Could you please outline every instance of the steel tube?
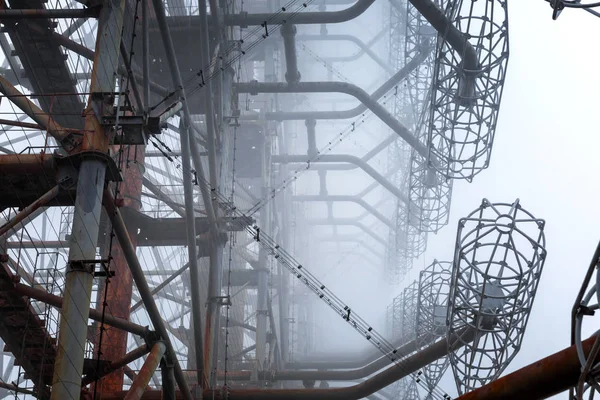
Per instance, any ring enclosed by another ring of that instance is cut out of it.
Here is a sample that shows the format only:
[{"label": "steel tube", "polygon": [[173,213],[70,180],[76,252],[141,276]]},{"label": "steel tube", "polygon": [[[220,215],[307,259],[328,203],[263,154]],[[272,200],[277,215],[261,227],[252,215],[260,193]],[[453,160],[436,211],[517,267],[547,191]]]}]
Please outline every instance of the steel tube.
[{"label": "steel tube", "polygon": [[300,82],[301,78],[301,75],[298,69],[296,43],[295,38],[297,30],[296,26],[290,23],[284,23],[281,28],[281,34],[283,38],[286,63],[286,69],[285,78],[287,82],[291,84]]},{"label": "steel tube", "polygon": [[142,357],[150,351],[150,347],[146,344],[144,344],[124,355],[125,356],[118,360],[111,361],[110,365],[93,374],[85,376],[82,380],[82,387],[86,386],[91,383],[126,366],[128,364]]},{"label": "steel tube", "polygon": [[[194,352],[197,369],[197,384],[204,385],[205,378],[205,373],[202,366],[204,362],[202,327],[202,319],[200,306],[201,302],[198,255],[198,251],[196,243],[195,213],[194,210],[194,193],[191,173],[190,156],[191,158],[189,146],[183,144],[184,140],[189,140],[189,128],[182,119],[180,127],[180,132],[187,132],[187,134],[182,134],[182,159],[183,177],[186,229],[186,238],[188,250],[191,302],[192,300],[191,312],[194,343],[190,343],[190,346],[194,346]],[[189,174],[184,172],[189,170]]]},{"label": "steel tube", "polygon": [[375,0],[358,0],[355,4],[343,10],[331,12],[311,12],[289,13],[263,14],[251,14],[243,13],[228,15],[225,16],[225,25],[247,27],[253,25],[259,25],[266,21],[273,25],[283,24],[287,21],[297,24],[326,24],[346,22],[357,17],[363,13],[373,4]]},{"label": "steel tube", "polygon": [[79,9],[4,9],[0,10],[0,21],[27,19],[59,19],[82,18],[97,18],[101,8],[99,5],[94,7],[90,7]]},{"label": "steel tube", "polygon": [[[387,189],[401,201],[405,204],[408,204],[408,200],[405,194],[400,191],[399,188],[388,180],[363,160],[355,156],[340,154],[325,154],[320,156],[314,163],[327,162],[345,162],[354,164],[360,167],[365,172]],[[307,156],[303,155],[274,155],[272,158],[273,163],[304,163],[308,162]]]},{"label": "steel tube", "polygon": [[27,128],[39,130],[43,130],[44,128],[37,124],[29,123],[20,121],[16,121],[4,119],[0,119],[0,124],[4,125],[8,125],[10,126]]},{"label": "steel tube", "polygon": [[394,74],[394,70],[390,66],[389,64],[385,62],[363,42],[355,36],[351,35],[334,34],[334,35],[326,34],[328,35],[299,35],[297,40],[308,41],[349,41],[355,44],[360,48],[362,53],[366,53],[380,66],[387,72],[391,75]]},{"label": "steel tube", "polygon": [[337,202],[352,202],[359,205],[385,224],[392,229],[396,229],[397,228],[394,223],[387,218],[382,214],[374,207],[369,204],[364,200],[355,196],[349,195],[296,195],[298,196],[293,196],[292,201],[301,201],[322,202],[326,201]]},{"label": "steel tube", "polygon": [[239,83],[233,86],[240,93],[310,93],[333,92],[344,93],[355,97],[360,101],[422,156],[427,158],[429,154],[427,147],[420,142],[410,131],[393,116],[380,104],[372,98],[362,89],[352,84],[344,82],[302,82],[292,85],[280,82],[270,83],[248,82],[250,83]]},{"label": "steel tube", "polygon": [[[361,47],[360,51],[350,56],[343,56],[329,57],[323,58],[327,61],[332,62],[347,62],[354,61],[360,58],[365,52]],[[383,27],[377,35],[376,35],[365,44],[365,48],[369,48],[373,47],[378,40],[387,33],[389,33],[390,25],[388,24]]]},{"label": "steel tube", "polygon": [[[212,237],[210,244],[208,292],[204,341],[204,366],[205,372],[209,378],[208,382],[211,388],[216,386],[216,372],[218,357],[220,326],[220,300],[222,285],[222,247],[217,243],[218,227],[215,220],[208,226]],[[203,89],[206,109],[205,120],[206,120],[209,175],[211,190],[218,190],[218,181],[219,171],[217,165],[217,131],[215,121],[216,116],[213,97],[212,80],[208,78]],[[199,13],[201,29],[200,46],[200,58],[202,65],[210,65],[211,70],[217,66],[211,63],[206,0],[200,0],[199,5]],[[215,219],[219,214],[219,208],[215,195],[212,205]],[[211,9],[216,13],[216,4],[211,4]]]},{"label": "steel tube", "polygon": [[387,247],[388,243],[363,224],[354,219],[348,218],[345,219],[341,218],[326,218],[322,219],[307,220],[307,223],[311,225],[323,225],[346,226],[354,226],[360,229],[382,245],[385,249]]},{"label": "steel tube", "polygon": [[[102,316],[102,312],[94,309],[90,309],[89,314],[89,318],[98,322],[103,321],[105,325],[113,327],[139,336],[145,339],[148,335],[149,331],[148,327],[142,326],[131,322],[127,320],[107,315]],[[30,286],[19,283],[15,283],[13,287],[14,291],[22,295],[45,303],[57,308],[62,308],[63,302],[63,298],[54,295],[43,290],[34,288]]]},{"label": "steel tube", "polygon": [[468,42],[468,38],[454,26],[442,10],[441,11],[432,0],[408,0],[416,8],[438,33],[442,39],[447,41],[454,50],[461,56],[463,61],[462,66],[467,74],[470,72],[474,73],[479,69],[479,65],[477,53],[474,47]]},{"label": "steel tube", "polygon": [[151,102],[150,93],[150,64],[149,59],[150,55],[149,40],[148,8],[150,7],[149,2],[145,1],[141,4],[142,10],[142,65],[143,73],[142,77],[143,87],[144,110],[147,114]]},{"label": "steel tube", "polygon": [[174,378],[173,370],[173,366],[168,363],[163,361],[161,367],[162,389],[162,394],[163,396],[161,400],[176,400],[176,388]]},{"label": "steel tube", "polygon": [[[357,385],[342,388],[314,389],[230,389],[226,392],[205,390],[203,396],[217,400],[339,400],[358,400],[368,396],[415,372],[436,360],[448,354],[450,348],[454,350],[466,341],[474,340],[472,331],[464,331],[459,334],[463,336],[458,340],[459,335],[453,335],[450,339],[444,338],[408,357]],[[159,400],[161,395],[160,391],[146,392],[142,399],[147,400]],[[102,400],[113,400],[122,399],[122,393],[115,393]]]},{"label": "steel tube", "polygon": [[114,202],[114,199],[109,191],[104,191],[103,203],[106,209],[108,215],[113,225],[114,232],[120,244],[137,287],[146,309],[154,327],[164,342],[167,348],[167,356],[174,367],[175,377],[179,387],[183,395],[186,400],[193,400],[188,386],[171,342],[169,338],[167,329],[154,300],[145,278],[144,273],[130,240],[128,232],[122,217]]},{"label": "steel tube", "polygon": [[79,398],[81,387],[81,382],[88,329],[88,321],[95,265],[92,261],[95,259],[101,209],[102,205],[100,199],[104,188],[106,167],[105,162],[91,159],[82,161],[79,170],[72,234],[70,241],[64,296],[60,313],[60,323],[57,350],[51,395],[51,400],[60,400],[70,398]]},{"label": "steel tube", "polygon": [[[196,254],[195,231],[193,196],[191,185],[191,180],[185,183],[187,179],[191,179],[191,168],[189,161],[191,155],[199,180],[201,193],[209,222],[212,226],[216,226],[216,216],[208,189],[204,181],[206,176],[195,138],[191,137],[190,130],[194,126],[186,99],[185,90],[166,18],[163,2],[159,0],[152,0],[163,43],[165,48],[173,81],[178,90],[179,99],[183,105],[182,129],[180,129],[184,181],[185,201],[186,209],[188,245],[192,299],[192,323],[194,331],[195,350],[198,384],[204,387],[206,383],[206,371],[204,371],[204,353],[202,324],[200,308],[202,305],[199,290],[199,269]],[[179,376],[178,362],[175,366],[176,377],[180,386],[185,381],[183,375]]]},{"label": "steel tube", "polygon": [[166,348],[165,344],[161,342],[157,342],[153,346],[151,351],[132,384],[124,400],[139,400],[145,391],[153,375],[159,365],[164,354],[165,354]]},{"label": "steel tube", "polygon": [[[581,365],[577,355],[576,346],[571,346],[494,381],[482,387],[459,397],[455,400],[480,400],[529,399],[534,400],[547,398],[565,391],[576,385],[581,375]],[[582,342],[584,353],[588,355],[597,338],[596,334]]]},{"label": "steel tube", "polygon": [[46,113],[31,101],[11,84],[8,80],[1,76],[0,77],[0,92],[37,123],[41,127],[60,143],[67,138],[70,134],[69,130],[59,125],[51,116]]},{"label": "steel tube", "polygon": [[[302,111],[286,112],[282,111],[268,112],[264,113],[264,118],[271,120],[281,121],[288,120],[323,119],[350,119],[358,116],[362,113],[367,110],[367,106],[363,102],[359,105],[349,110],[333,111]],[[392,76],[370,95],[370,98],[377,101],[402,81],[430,55],[430,49],[417,55],[402,68]],[[259,117],[244,115],[239,118],[245,120]]]},{"label": "steel tube", "polygon": [[[12,392],[26,394],[33,396],[38,397],[38,393],[34,392],[34,391],[21,388],[13,384],[8,383],[0,381],[0,388],[5,389]],[[1,395],[3,393],[1,392],[0,392]]]},{"label": "steel tube", "polygon": [[59,194],[60,186],[57,185],[43,195],[38,199],[31,204],[24,208],[18,213],[9,221],[4,224],[0,227],[0,237],[4,236],[7,232],[20,223],[26,218],[32,214],[33,212],[41,207],[46,205]]}]

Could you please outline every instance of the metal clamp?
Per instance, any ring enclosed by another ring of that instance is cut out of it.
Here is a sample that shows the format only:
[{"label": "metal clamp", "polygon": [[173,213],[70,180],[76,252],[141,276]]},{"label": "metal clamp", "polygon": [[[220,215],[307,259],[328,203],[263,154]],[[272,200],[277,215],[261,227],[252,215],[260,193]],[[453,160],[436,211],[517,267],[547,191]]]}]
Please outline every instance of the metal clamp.
[{"label": "metal clamp", "polygon": [[[68,272],[77,271],[81,271],[91,273],[95,277],[113,277],[116,272],[109,270],[108,266],[109,260],[107,259],[101,259],[99,260],[73,260],[69,261],[68,266]],[[103,269],[96,271],[96,264],[100,264]]]}]

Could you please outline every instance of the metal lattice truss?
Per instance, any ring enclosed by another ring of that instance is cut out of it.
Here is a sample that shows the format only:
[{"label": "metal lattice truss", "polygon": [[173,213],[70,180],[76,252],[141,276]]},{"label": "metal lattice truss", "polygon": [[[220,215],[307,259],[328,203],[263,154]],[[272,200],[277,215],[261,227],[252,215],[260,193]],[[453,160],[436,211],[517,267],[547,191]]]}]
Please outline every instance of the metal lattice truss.
[{"label": "metal lattice truss", "polygon": [[419,287],[419,281],[415,281],[405,288],[403,292],[402,313],[402,320],[403,324],[402,327],[403,337],[406,341],[410,341],[416,339],[417,333],[417,315],[418,311]]},{"label": "metal lattice truss", "polygon": [[498,377],[519,351],[536,292],[546,256],[543,220],[538,219],[522,208],[518,200],[512,204],[504,203],[492,204],[484,199],[481,206],[467,217],[460,220],[457,235],[457,245],[455,250],[448,317],[449,324],[448,335],[457,334],[467,326],[474,330],[474,339],[450,354],[450,361],[459,393],[465,393],[483,385]]},{"label": "metal lattice truss", "polygon": [[474,55],[467,50],[462,54],[445,40],[438,40],[434,75],[431,108],[427,123],[427,141],[430,152],[430,164],[447,178],[471,180],[489,164],[508,59],[508,15],[506,0],[479,1],[475,0],[460,0],[450,3],[446,10],[446,15],[457,29],[463,33],[474,50]]},{"label": "metal lattice truss", "polygon": [[[408,176],[408,194],[409,200],[406,223],[416,230],[415,235],[430,232],[436,233],[440,229],[447,224],[449,214],[452,190],[452,181],[442,177],[432,168],[428,160],[413,150],[411,154]],[[419,141],[428,144],[428,116],[432,107],[431,95],[434,72],[436,65],[435,55],[432,51],[426,60],[412,72],[407,80],[406,90],[412,113],[412,127]],[[437,45],[438,36],[433,28],[409,1],[407,7],[407,32],[405,38],[406,58],[409,59],[420,52],[429,51]],[[437,7],[445,8],[445,3],[439,3]]]},{"label": "metal lattice truss", "polygon": [[[447,315],[450,287],[450,282],[452,274],[452,262],[440,262],[434,259],[434,262],[420,273],[417,318],[417,340],[420,347],[426,345],[429,340],[422,340],[431,335],[438,337],[442,337],[446,335],[447,325]],[[443,357],[428,365],[423,370],[423,375],[426,385],[430,392],[436,388],[442,376],[445,372],[449,364],[448,357]]]}]

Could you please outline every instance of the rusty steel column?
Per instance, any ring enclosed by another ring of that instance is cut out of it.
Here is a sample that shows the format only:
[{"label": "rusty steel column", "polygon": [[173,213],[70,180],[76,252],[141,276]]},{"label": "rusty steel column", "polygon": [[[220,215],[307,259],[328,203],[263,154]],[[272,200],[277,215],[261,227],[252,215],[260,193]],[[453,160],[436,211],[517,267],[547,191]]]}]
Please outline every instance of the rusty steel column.
[{"label": "rusty steel column", "polygon": [[[105,184],[106,162],[96,157],[84,159],[79,168],[72,233],[70,244],[63,301],[60,317],[57,351],[52,383],[51,400],[79,399],[88,330],[88,322],[94,276],[97,243],[102,205],[102,196]],[[93,67],[90,88],[91,93],[86,110],[82,144],[76,151],[92,151],[96,153],[107,153],[109,140],[98,118],[102,114],[112,113],[121,38],[125,0],[105,0],[99,19],[96,46],[96,56]]]},{"label": "rusty steel column", "polygon": [[151,378],[159,365],[164,354],[165,354],[166,348],[165,344],[161,342],[156,342],[136,378],[133,382],[128,393],[123,400],[137,400],[141,398],[147,387]]},{"label": "rusty steel column", "polygon": [[[99,309],[102,310],[102,303],[106,294],[106,306],[112,316],[126,320],[130,318],[130,309],[132,300],[133,280],[120,244],[117,240],[113,240],[109,253],[112,259],[110,266],[115,275],[110,280],[107,294],[105,285],[101,285],[98,296]],[[119,166],[122,172],[123,181],[119,186],[119,191],[118,195],[120,208],[127,208],[136,212],[141,209],[141,200],[144,153],[144,146],[137,146],[121,150],[125,152]],[[128,332],[118,329],[106,329],[103,334],[100,348],[95,350],[95,357],[107,360],[114,360],[122,358],[126,354]],[[124,372],[120,370],[107,376],[97,384],[98,393],[117,391],[123,388]],[[128,232],[135,250],[137,243],[137,226],[127,226]]]}]

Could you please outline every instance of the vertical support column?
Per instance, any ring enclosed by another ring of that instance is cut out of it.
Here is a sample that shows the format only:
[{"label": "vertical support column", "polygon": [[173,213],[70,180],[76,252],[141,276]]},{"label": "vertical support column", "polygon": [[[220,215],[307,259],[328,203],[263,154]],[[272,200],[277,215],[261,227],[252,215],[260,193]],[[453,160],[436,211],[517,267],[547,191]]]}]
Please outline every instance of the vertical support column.
[{"label": "vertical support column", "polygon": [[[112,258],[111,267],[115,274],[110,280],[108,293],[105,285],[101,285],[98,294],[98,308],[102,310],[102,303],[106,296],[106,306],[113,316],[129,320],[133,288],[133,279],[120,244],[117,240],[113,240],[110,252]],[[125,149],[120,164],[123,178],[123,182],[120,186],[119,198],[121,202],[121,207],[134,211],[139,211],[141,207],[142,177],[145,154],[144,145],[137,148]],[[102,340],[96,351],[96,355],[105,360],[119,360],[126,354],[128,333],[119,329],[109,328],[102,333]],[[106,376],[98,385],[97,389],[99,393],[108,392],[114,392],[122,390],[125,372],[121,369]],[[135,249],[137,242],[137,226],[127,226],[128,232]]]},{"label": "vertical support column", "polygon": [[316,143],[316,119],[305,119],[305,125],[307,129],[308,149],[307,153],[310,158],[316,157],[318,151]]},{"label": "vertical support column", "polygon": [[161,365],[162,391],[162,400],[176,400],[176,389],[175,382],[173,365],[169,363],[164,359]]},{"label": "vertical support column", "polygon": [[151,6],[149,1],[142,1],[142,53],[143,75],[143,90],[144,110],[146,113],[149,107],[151,98],[150,95],[150,78],[149,59],[150,55],[149,44],[149,35],[148,12],[148,8]]},{"label": "vertical support column", "polygon": [[[260,246],[259,253],[259,265],[257,291],[257,319],[256,342],[256,355],[259,365],[259,370],[264,369],[267,358],[267,329],[269,308],[268,307],[268,275],[269,273],[267,252]],[[262,152],[262,198],[266,198],[270,195],[271,177],[271,144],[269,128],[269,122],[267,122],[264,129],[264,142]],[[260,226],[268,232],[271,226],[271,202],[267,202],[260,211]],[[275,68],[273,57],[267,57],[265,64],[265,81],[276,81]],[[274,54],[276,49],[268,40],[265,44],[266,48],[266,54]]]},{"label": "vertical support column", "polygon": [[[210,226],[211,238],[209,261],[209,278],[205,333],[205,370],[209,378],[209,387],[215,387],[217,371],[219,342],[222,277],[222,258],[223,248],[218,242],[218,226]],[[207,143],[210,184],[212,190],[218,190],[217,139],[217,127],[215,123],[215,110],[213,98],[212,80],[207,80],[203,89],[204,93],[206,110]],[[207,5],[206,0],[199,0],[199,12],[201,28],[200,47],[201,62],[203,66],[210,65],[209,71],[203,71],[207,77],[218,65],[211,65],[209,33],[208,28]],[[215,216],[217,219],[220,212],[215,195],[212,199]]]},{"label": "vertical support column", "polygon": [[[57,355],[52,384],[51,400],[79,399],[87,334],[87,327],[92,289],[94,264],[85,263],[95,259],[106,170],[106,162],[96,159],[83,159],[79,169],[72,233],[70,244],[63,303],[61,310]],[[86,111],[84,137],[80,150],[108,151],[108,138],[98,120],[95,110],[112,110],[116,75],[118,66],[125,0],[105,0],[99,19],[95,56],[90,88],[91,96]],[[96,100],[93,95],[101,95],[102,100]]]},{"label": "vertical support column", "polygon": [[106,166],[104,162],[95,160],[86,160],[80,165],[72,232],[70,243],[65,288],[61,313],[57,354],[54,371],[52,387],[51,400],[72,399],[79,399],[87,334],[87,327],[92,289],[94,264],[85,264],[96,258],[96,243],[98,238],[100,214],[102,205],[101,198],[104,187]]},{"label": "vertical support column", "polygon": [[[289,307],[289,275],[279,262],[277,271],[279,279],[278,286],[278,298],[280,339],[281,359],[284,366],[289,358],[290,329]],[[292,249],[292,244],[290,228],[292,221],[292,189],[289,185],[284,190],[282,194],[283,198],[281,203],[282,207],[281,235],[283,248]],[[290,147],[290,131],[286,128],[290,127],[290,123],[284,123],[283,136],[281,141],[282,145],[281,151],[287,154]],[[280,164],[280,171],[281,180],[286,179],[289,174],[289,169],[287,164]]]}]

